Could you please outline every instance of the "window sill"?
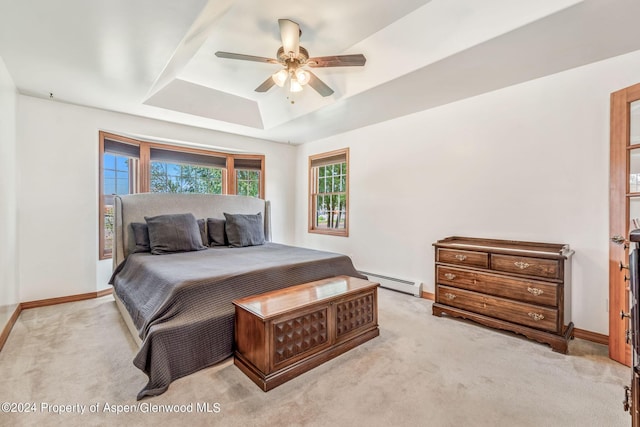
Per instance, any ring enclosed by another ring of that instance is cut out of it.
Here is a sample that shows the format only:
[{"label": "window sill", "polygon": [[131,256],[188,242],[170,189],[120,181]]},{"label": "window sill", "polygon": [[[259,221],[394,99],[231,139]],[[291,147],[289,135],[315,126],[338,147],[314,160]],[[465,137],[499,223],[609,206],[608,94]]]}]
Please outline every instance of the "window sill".
[{"label": "window sill", "polygon": [[320,234],[327,235],[344,237],[348,237],[348,230],[336,230],[314,229],[308,229],[308,232],[314,234]]}]

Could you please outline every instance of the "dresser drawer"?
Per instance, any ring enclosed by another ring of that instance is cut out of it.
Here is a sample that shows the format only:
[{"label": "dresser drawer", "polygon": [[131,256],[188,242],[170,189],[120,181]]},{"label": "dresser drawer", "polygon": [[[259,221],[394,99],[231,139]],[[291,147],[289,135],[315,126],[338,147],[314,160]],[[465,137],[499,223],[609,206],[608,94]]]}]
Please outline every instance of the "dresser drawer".
[{"label": "dresser drawer", "polygon": [[456,264],[484,268],[488,268],[489,264],[489,259],[487,253],[469,251],[446,249],[437,248],[437,262],[452,264]]},{"label": "dresser drawer", "polygon": [[559,260],[538,258],[496,254],[491,254],[491,269],[498,271],[535,276],[552,279],[563,279]]},{"label": "dresser drawer", "polygon": [[439,303],[496,318],[542,330],[558,332],[558,310],[514,301],[479,293],[441,285],[437,285],[437,302]]},{"label": "dresser drawer", "polygon": [[437,283],[443,284],[487,294],[498,296],[539,305],[558,307],[558,285],[554,283],[550,283],[479,272],[444,266],[437,266]]}]

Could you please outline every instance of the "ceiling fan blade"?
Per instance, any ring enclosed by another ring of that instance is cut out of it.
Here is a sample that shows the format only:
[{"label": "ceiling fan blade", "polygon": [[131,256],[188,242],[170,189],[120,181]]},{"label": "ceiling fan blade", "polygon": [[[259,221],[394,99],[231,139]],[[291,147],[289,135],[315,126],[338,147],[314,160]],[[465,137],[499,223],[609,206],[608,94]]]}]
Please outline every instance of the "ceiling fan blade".
[{"label": "ceiling fan blade", "polygon": [[264,82],[255,89],[256,92],[265,92],[275,85],[275,83],[272,77],[270,75]]},{"label": "ceiling fan blade", "polygon": [[215,54],[217,57],[230,59],[251,61],[269,63],[274,64],[278,64],[277,60],[270,58],[256,56],[241,54],[227,52],[217,51]]},{"label": "ceiling fan blade", "polygon": [[279,19],[278,22],[279,23],[282,45],[285,53],[293,52],[296,58],[298,56],[299,52],[300,29],[298,24],[288,19]]},{"label": "ceiling fan blade", "polygon": [[326,97],[331,95],[335,92],[313,73],[307,70],[310,76],[310,81],[309,79],[308,85],[315,89],[321,96]]},{"label": "ceiling fan blade", "polygon": [[307,65],[311,67],[329,67],[352,66],[361,66],[365,65],[366,59],[363,54],[352,54],[348,55],[328,56],[311,58],[307,61]]}]

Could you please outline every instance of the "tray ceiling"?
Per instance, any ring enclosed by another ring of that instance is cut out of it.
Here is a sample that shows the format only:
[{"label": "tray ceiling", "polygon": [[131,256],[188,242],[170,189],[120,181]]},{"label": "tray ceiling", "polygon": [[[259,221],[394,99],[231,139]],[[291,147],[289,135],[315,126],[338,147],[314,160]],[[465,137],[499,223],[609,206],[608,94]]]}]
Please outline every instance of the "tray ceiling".
[{"label": "tray ceiling", "polygon": [[[83,0],[0,0],[0,54],[21,93],[63,102],[89,106],[281,142],[302,143],[459,100],[471,96],[640,49],[640,28],[634,20],[640,13],[640,2],[631,0],[483,0],[410,0],[316,1],[188,0],[114,0],[107,2],[87,2]],[[325,99],[308,87],[297,95],[293,105],[287,99],[286,90],[277,86],[262,94],[253,90],[281,66],[277,65],[217,58],[214,54],[217,50],[275,58],[280,42],[278,18],[290,18],[301,25],[301,44],[314,56],[362,53],[368,58],[365,67],[313,69],[336,92]]]}]

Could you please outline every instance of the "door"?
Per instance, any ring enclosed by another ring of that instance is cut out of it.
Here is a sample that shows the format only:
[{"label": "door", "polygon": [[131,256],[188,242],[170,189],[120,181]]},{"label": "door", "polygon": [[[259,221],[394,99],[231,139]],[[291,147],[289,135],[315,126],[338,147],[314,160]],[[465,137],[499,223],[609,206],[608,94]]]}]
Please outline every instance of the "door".
[{"label": "door", "polygon": [[631,365],[631,347],[626,341],[626,332],[629,328],[628,318],[621,316],[621,312],[628,313],[628,268],[628,241],[629,231],[640,227],[640,83],[611,94],[610,157],[610,230],[609,289],[609,355],[612,359],[629,366]]}]

